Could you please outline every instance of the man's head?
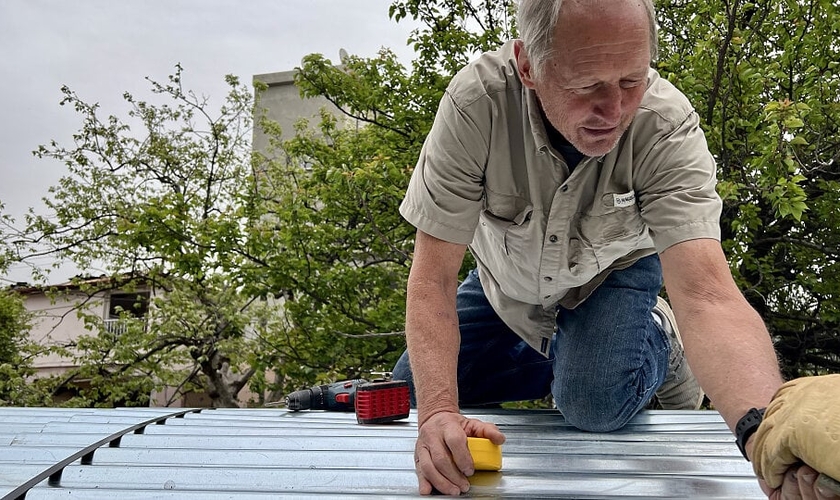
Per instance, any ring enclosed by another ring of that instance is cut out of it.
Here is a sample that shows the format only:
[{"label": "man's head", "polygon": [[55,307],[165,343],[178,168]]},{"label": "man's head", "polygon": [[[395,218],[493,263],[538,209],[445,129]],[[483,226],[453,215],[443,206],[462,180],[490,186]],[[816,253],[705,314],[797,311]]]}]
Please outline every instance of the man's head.
[{"label": "man's head", "polygon": [[524,84],[535,91],[545,114],[552,125],[581,152],[590,156],[600,156],[613,149],[633,118],[646,88],[648,67],[656,52],[656,26],[651,0],[520,0],[518,18],[522,39],[516,42],[515,51],[519,73]]}]

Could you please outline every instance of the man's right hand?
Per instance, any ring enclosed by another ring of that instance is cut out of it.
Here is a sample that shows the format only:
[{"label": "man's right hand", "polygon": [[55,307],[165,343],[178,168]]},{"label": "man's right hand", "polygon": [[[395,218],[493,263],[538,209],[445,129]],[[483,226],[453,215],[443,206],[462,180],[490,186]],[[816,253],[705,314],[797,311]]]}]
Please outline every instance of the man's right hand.
[{"label": "man's right hand", "polygon": [[450,412],[441,412],[433,415],[421,424],[415,448],[415,462],[420,494],[427,495],[432,493],[433,489],[444,494],[456,496],[469,490],[470,484],[467,478],[474,473],[474,464],[467,445],[467,437],[475,437],[486,438],[495,444],[500,445],[504,443],[505,437],[494,424],[468,418],[458,413]]}]

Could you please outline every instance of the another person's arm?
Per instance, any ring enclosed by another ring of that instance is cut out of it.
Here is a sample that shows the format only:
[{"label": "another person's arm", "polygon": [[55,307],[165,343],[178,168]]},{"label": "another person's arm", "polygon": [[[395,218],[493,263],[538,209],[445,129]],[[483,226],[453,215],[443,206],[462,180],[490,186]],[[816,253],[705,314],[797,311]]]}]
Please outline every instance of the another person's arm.
[{"label": "another person's arm", "polygon": [[456,294],[458,283],[458,274],[467,246],[443,241],[418,230],[407,292],[406,338],[417,400],[419,433],[415,449],[415,460],[421,494],[430,494],[433,488],[442,493],[456,495],[469,489],[468,475],[473,473],[473,462],[467,446],[466,436],[485,437],[500,445],[505,439],[495,425],[467,418],[459,414],[457,379],[457,369],[460,338],[456,308]]}]

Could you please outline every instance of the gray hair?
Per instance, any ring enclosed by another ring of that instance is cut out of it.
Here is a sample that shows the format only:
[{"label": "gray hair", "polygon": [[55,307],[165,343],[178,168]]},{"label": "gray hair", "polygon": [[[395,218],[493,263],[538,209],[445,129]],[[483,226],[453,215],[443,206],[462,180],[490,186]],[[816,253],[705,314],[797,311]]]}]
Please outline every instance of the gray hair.
[{"label": "gray hair", "polygon": [[[528,54],[534,74],[537,78],[541,77],[545,64],[551,56],[554,29],[558,19],[563,0],[518,0],[517,21],[520,37]],[[653,0],[641,0],[647,14],[650,28],[650,39],[651,61],[655,60],[658,54],[658,26],[655,15]]]}]

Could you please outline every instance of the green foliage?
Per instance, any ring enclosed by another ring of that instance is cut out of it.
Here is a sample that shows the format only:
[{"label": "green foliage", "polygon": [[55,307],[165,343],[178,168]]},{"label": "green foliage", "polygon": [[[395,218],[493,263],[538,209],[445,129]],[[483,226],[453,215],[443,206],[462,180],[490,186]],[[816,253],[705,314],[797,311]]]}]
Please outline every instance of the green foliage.
[{"label": "green foliage", "polygon": [[20,342],[28,329],[28,315],[20,298],[16,295],[7,291],[0,291],[0,363],[4,364],[12,362],[17,354]]},{"label": "green foliage", "polygon": [[[29,216],[27,237],[33,245],[47,245],[49,254],[88,269],[94,261],[113,277],[91,288],[79,283],[92,299],[78,312],[92,332],[63,351],[80,365],[63,383],[77,388],[79,405],[145,404],[148,392],[166,386],[206,392],[217,406],[231,406],[246,383],[259,395],[256,404],[309,384],[359,376],[390,368],[404,347],[403,330],[406,282],[415,232],[396,211],[450,77],[479,52],[495,48],[516,34],[512,0],[395,0],[388,11],[395,22],[411,17],[421,24],[408,40],[418,55],[408,69],[386,48],[373,58],[346,57],[338,67],[319,54],[307,55],[295,78],[303,96],[323,96],[341,110],[338,117],[324,111],[319,125],[300,124],[296,138],[281,142],[278,124],[260,120],[272,147],[257,153],[249,150],[253,99],[246,87],[229,77],[230,93],[217,114],[212,114],[206,101],[182,89],[180,67],[166,84],[150,83],[164,104],[152,104],[124,95],[132,109],[127,123],[113,116],[101,120],[97,105],[89,105],[65,87],[63,104],[73,106],[84,120],[73,147],[44,146],[36,154],[61,160],[69,170],[47,201],[54,217]],[[658,7],[663,36],[658,70],[684,91],[698,110],[720,170],[719,191],[724,200],[724,243],[735,277],[770,326],[788,375],[840,370],[838,235],[838,165],[840,110],[838,6],[829,0],[744,2],[661,0]],[[109,335],[95,306],[107,290],[155,290],[145,322],[124,311],[122,334]],[[1,265],[17,257],[21,246],[4,247]],[[475,265],[468,256],[463,270]]]},{"label": "green foliage", "polygon": [[470,60],[472,56],[488,50],[495,50],[505,41],[515,36],[515,6],[513,0],[492,0],[477,2],[469,0],[398,0],[393,2],[389,10],[390,17],[396,21],[409,17],[421,23],[421,27],[415,30],[410,37],[409,42],[419,57],[415,60],[416,76],[422,79],[446,82]]},{"label": "green foliage", "polygon": [[711,149],[719,164],[719,191],[724,200],[723,228],[724,243],[737,281],[769,326],[787,376],[840,371],[840,336],[838,332],[840,227],[837,191],[840,136],[840,78],[838,74],[840,23],[840,5],[829,0],[704,1],[662,0],[658,6],[663,42],[658,70],[688,95],[701,115]]},{"label": "green foliage", "polygon": [[[214,116],[206,100],[182,89],[180,66],[164,85],[150,80],[153,92],[166,100],[163,104],[153,104],[124,95],[131,108],[127,123],[114,116],[101,120],[97,105],[90,105],[65,86],[62,104],[71,106],[83,117],[82,129],[74,136],[75,146],[66,148],[54,143],[39,148],[34,154],[63,161],[69,172],[51,191],[46,203],[53,217],[29,216],[28,235],[32,243],[46,244],[52,257],[70,260],[83,270],[95,262],[105,267],[111,280],[78,280],[78,286],[93,299],[79,305],[79,313],[92,333],[80,338],[63,352],[80,366],[66,378],[64,386],[77,388],[80,396],[70,402],[81,405],[148,404],[149,391],[168,385],[184,390],[197,389],[210,395],[214,406],[235,406],[237,395],[257,369],[245,363],[246,354],[258,348],[256,340],[243,334],[250,325],[261,320],[266,306],[240,294],[249,257],[241,252],[255,185],[250,166],[252,95],[236,78],[228,77],[229,95]],[[142,288],[156,292],[145,321],[134,320],[125,312],[125,331],[117,336],[108,334],[101,320],[101,297],[112,290],[130,291]]]},{"label": "green foliage", "polygon": [[[268,214],[253,229],[263,237],[252,237],[250,254],[264,256],[267,269],[256,269],[251,284],[289,299],[284,303],[289,325],[284,335],[272,337],[272,343],[282,354],[284,375],[271,386],[283,392],[298,384],[362,376],[374,370],[390,370],[404,346],[405,289],[415,230],[399,216],[398,207],[448,81],[475,53],[497,47],[512,33],[512,2],[438,2],[402,1],[392,4],[389,15],[397,21],[410,16],[422,24],[409,38],[417,54],[411,72],[401,65],[391,51],[383,50],[374,58],[347,57],[338,68],[318,53],[306,57],[295,79],[304,97],[323,96],[342,111],[341,118],[325,112],[317,129],[300,124],[296,138],[281,143],[276,126],[261,122],[264,132],[275,137],[272,150],[258,156],[258,168],[271,181],[260,184],[264,207]],[[470,257],[465,259],[465,270],[475,265]]]},{"label": "green foliage", "polygon": [[[306,57],[296,81],[304,96],[323,95],[362,127],[348,128],[327,113],[317,130],[302,127],[298,137],[283,145],[275,138],[273,152],[251,158],[247,138],[252,102],[247,91],[231,79],[231,92],[218,117],[212,118],[204,101],[182,89],[180,67],[167,84],[152,83],[153,90],[168,102],[154,105],[125,95],[132,108],[129,123],[113,116],[101,120],[97,106],[86,103],[66,87],[62,104],[72,106],[84,119],[72,149],[53,144],[40,148],[35,154],[64,161],[70,174],[51,190],[47,203],[55,216],[29,218],[27,235],[33,244],[49,245],[46,253],[84,268],[99,262],[114,279],[102,288],[84,288],[92,298],[112,287],[158,289],[145,323],[125,317],[125,330],[120,336],[108,335],[92,299],[78,311],[91,332],[63,351],[80,365],[63,383],[79,392],[71,405],[145,404],[145,394],[164,385],[205,390],[218,405],[231,405],[243,382],[268,399],[299,386],[389,369],[405,346],[401,333],[404,318],[405,286],[414,234],[396,210],[448,79],[476,52],[497,47],[513,31],[512,2],[395,2],[389,13],[397,21],[410,15],[422,24],[410,37],[419,57],[408,72],[388,49],[371,59],[348,57],[339,69],[318,54]],[[277,124],[261,123],[269,136],[280,137]]]},{"label": "green foliage", "polygon": [[28,331],[30,326],[31,316],[24,306],[22,298],[14,292],[0,289],[0,406],[19,406],[42,405],[48,401],[49,390],[44,381],[40,383],[29,383],[28,379],[33,375],[32,360],[44,350],[29,340]]},{"label": "green foliage", "polygon": [[265,163],[267,178],[273,179],[263,187],[264,205],[270,215],[253,229],[271,238],[251,238],[252,242],[266,246],[251,251],[265,256],[266,269],[257,269],[252,283],[286,297],[285,310],[290,330],[274,341],[281,347],[282,358],[291,362],[283,368],[286,377],[294,381],[357,377],[373,370],[388,370],[405,344],[401,336],[374,336],[370,334],[402,331],[404,319],[405,286],[413,233],[396,211],[410,167],[406,153],[386,149],[402,141],[394,131],[372,126],[358,131],[335,129],[333,120],[327,119],[319,136],[302,130],[299,136],[286,144],[286,152],[294,158],[305,158],[306,167],[284,161]]}]

